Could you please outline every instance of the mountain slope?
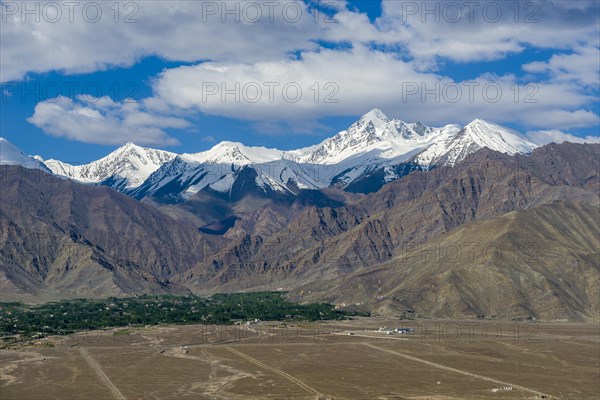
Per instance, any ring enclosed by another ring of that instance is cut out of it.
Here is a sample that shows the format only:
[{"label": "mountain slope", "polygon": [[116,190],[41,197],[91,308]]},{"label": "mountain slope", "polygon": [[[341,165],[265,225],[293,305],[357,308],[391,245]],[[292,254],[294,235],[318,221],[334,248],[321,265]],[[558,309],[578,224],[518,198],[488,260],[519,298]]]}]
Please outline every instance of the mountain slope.
[{"label": "mountain slope", "polygon": [[[471,221],[496,217],[511,211],[526,209],[559,200],[583,202],[597,206],[600,183],[598,175],[600,145],[561,144],[538,148],[529,156],[511,156],[483,149],[469,157],[467,163],[412,174],[387,185],[379,192],[368,195],[356,203],[336,208],[307,207],[281,230],[267,237],[259,235],[244,236],[224,248],[197,267],[182,274],[178,281],[191,283],[197,290],[220,287],[224,290],[237,290],[250,287],[273,288],[273,281],[278,287],[293,288],[299,283],[335,278],[389,260],[403,251],[408,246],[418,245]],[[554,180],[548,179],[547,166],[549,159],[556,160],[550,174]]]},{"label": "mountain slope", "polygon": [[527,154],[537,147],[536,145],[523,138],[516,132],[496,124],[477,119],[459,131],[454,133],[450,133],[421,153],[415,157],[415,162],[422,166],[429,168],[433,166],[453,166],[462,161],[469,155],[480,149],[485,148],[511,155],[518,153]]},{"label": "mountain slope", "polygon": [[[380,110],[373,110],[362,117],[349,128],[315,146],[289,151],[245,146],[241,143],[223,142],[204,152],[193,154],[183,154],[164,164],[141,185],[127,193],[138,199],[145,199],[165,209],[176,210],[163,206],[176,204],[184,208],[192,219],[200,218],[208,224],[231,227],[232,219],[249,217],[248,213],[257,212],[270,202],[291,202],[304,191],[319,190],[332,186],[353,193],[373,193],[387,183],[414,172],[461,162],[467,155],[485,147],[509,154],[526,153],[535,147],[513,131],[478,120],[463,129],[455,125],[448,125],[442,128],[433,128],[420,124],[388,119]],[[228,202],[223,209],[220,199],[217,213],[210,207],[205,210],[192,206],[200,198],[219,198]]]},{"label": "mountain slope", "polygon": [[67,177],[83,183],[103,184],[120,191],[125,192],[139,186],[155,171],[163,164],[173,159],[177,155],[166,151],[140,147],[130,142],[101,159],[85,165],[72,165],[58,160],[50,159],[44,161],[45,165],[57,175]]},{"label": "mountain slope", "polygon": [[[428,127],[419,122],[409,123],[389,118],[379,110],[374,109],[360,118],[348,128],[314,146],[288,151],[246,145],[235,142],[222,142],[210,149],[199,153],[179,154],[145,148],[129,143],[101,159],[84,165],[73,165],[57,160],[46,160],[44,165],[26,158],[18,164],[47,167],[54,173],[82,183],[107,186],[159,208],[182,223],[195,226],[216,234],[226,233],[238,220],[245,220],[246,233],[255,233],[256,213],[272,204],[271,211],[280,214],[275,218],[280,225],[289,222],[289,214],[283,204],[290,206],[301,196],[302,201],[294,203],[303,207],[333,202],[313,193],[329,188],[359,194],[374,193],[386,184],[414,172],[455,165],[477,150],[486,148],[508,154],[529,153],[535,146],[512,131],[494,124],[476,120],[462,129],[454,124],[439,128]],[[229,235],[240,237],[239,229]],[[274,231],[260,228],[261,232]]]},{"label": "mountain slope", "polygon": [[31,169],[38,169],[50,172],[44,164],[37,159],[26,154],[4,138],[0,137],[0,165],[16,165]]},{"label": "mountain slope", "polygon": [[298,162],[313,164],[340,164],[341,168],[354,166],[366,159],[378,156],[383,158],[392,159],[418,149],[424,149],[435,139],[438,129],[428,127],[420,123],[408,123],[398,120],[391,120],[379,110],[375,109],[363,116],[347,129],[326,140],[315,146],[287,152],[288,156]]},{"label": "mountain slope", "polygon": [[38,299],[64,297],[89,297],[148,292],[186,292],[183,288],[168,282],[171,276],[195,265],[202,260],[219,245],[219,237],[206,238],[197,229],[179,224],[154,208],[107,188],[84,185],[61,179],[41,171],[37,174],[25,173],[19,166],[0,166],[3,182],[0,198],[0,268],[3,280],[0,284],[4,289],[17,288],[13,291],[3,290],[1,299]]},{"label": "mountain slope", "polygon": [[[416,170],[426,170],[448,166],[453,166],[465,160],[466,157],[481,149],[485,148],[509,155],[530,153],[537,146],[524,138],[516,132],[498,125],[477,119],[461,129],[455,125],[449,125],[443,128],[435,130],[435,134],[428,147],[424,150],[406,154],[404,158],[391,159],[365,163],[335,178],[339,181],[344,179],[348,182],[344,189],[353,192],[370,193],[378,190],[385,184]],[[351,179],[344,178],[345,174],[350,174]]]},{"label": "mountain slope", "polygon": [[285,194],[296,194],[299,189],[318,189],[327,186],[327,182],[322,181],[318,169],[311,170],[311,167],[299,164],[283,159],[256,164],[252,164],[242,153],[231,153],[236,149],[229,149],[228,154],[235,154],[235,157],[225,157],[226,161],[215,163],[204,161],[204,155],[182,155],[165,164],[154,173],[139,187],[128,193],[136,198],[153,197],[167,203],[176,203],[188,200],[195,194],[203,190],[210,190],[225,194],[231,198],[243,198],[244,192],[235,192],[234,188],[247,188],[264,193],[265,197],[274,193]]},{"label": "mountain slope", "polygon": [[[34,174],[18,166],[2,166],[3,189],[0,193],[0,286],[2,298],[36,301],[66,297],[120,295],[149,292],[161,293],[210,292],[308,288],[315,296],[324,290],[337,301],[358,301],[348,293],[370,300],[378,296],[369,280],[359,290],[350,279],[382,268],[426,245],[426,255],[442,246],[451,250],[454,243],[499,241],[504,246],[520,244],[524,236],[583,263],[585,283],[570,276],[559,277],[558,264],[520,265],[507,258],[475,274],[470,270],[453,270],[445,265],[421,264],[400,282],[384,274],[390,285],[381,288],[384,300],[368,303],[371,307],[397,313],[411,307],[432,315],[471,316],[475,313],[493,313],[505,317],[525,317],[586,319],[590,316],[589,302],[596,300],[588,291],[594,290],[592,252],[598,237],[594,210],[598,210],[600,183],[600,146],[565,143],[537,148],[529,155],[509,155],[482,148],[455,166],[415,172],[384,186],[379,192],[359,197],[331,188],[321,191],[303,191],[286,201],[258,204],[257,211],[239,210],[243,218],[224,221],[232,225],[223,236],[224,224],[208,224],[202,229],[212,235],[201,234],[196,225],[170,218],[152,207],[104,187],[80,184],[39,171]],[[218,192],[200,191],[183,204],[199,211],[217,205],[226,209],[228,198]],[[497,280],[505,285],[490,298],[477,291],[478,280],[485,284]],[[524,224],[502,220],[513,212],[538,210],[547,210],[526,218]],[[544,209],[548,205],[555,207],[556,201],[575,205],[554,212]],[[553,289],[554,297],[542,298],[541,290]],[[512,299],[506,314],[498,312],[507,302]],[[550,240],[564,240],[565,249]],[[444,292],[444,302],[434,296]],[[254,192],[252,201],[261,201]]]},{"label": "mountain slope", "polygon": [[[103,184],[140,199],[150,197],[161,203],[181,203],[203,189],[232,195],[232,187],[251,187],[251,191],[258,190],[263,197],[297,194],[299,190],[322,189],[332,185],[351,192],[368,193],[378,190],[385,184],[416,170],[424,170],[447,165],[452,166],[479,149],[486,148],[507,154],[528,153],[536,146],[513,131],[492,123],[476,120],[463,128],[456,125],[449,125],[439,128],[428,127],[419,122],[409,123],[389,118],[379,110],[374,109],[363,116],[348,128],[314,146],[289,151],[248,146],[235,142],[222,142],[204,152],[178,155],[163,151],[144,148],[129,143],[100,160],[84,165],[76,166],[50,159],[44,163],[55,173],[84,183]],[[252,182],[239,175],[253,176]],[[234,197],[240,198],[244,195],[233,193]]]},{"label": "mountain slope", "polygon": [[350,304],[357,303],[368,304],[381,312],[401,312],[413,310],[422,315],[454,318],[484,316],[493,316],[506,319],[523,318],[586,320],[597,320],[600,301],[600,265],[599,260],[600,208],[584,203],[558,202],[522,211],[515,211],[496,218],[468,223],[412,249],[382,264],[331,281],[311,283],[295,291],[308,293],[304,301],[327,301]]}]

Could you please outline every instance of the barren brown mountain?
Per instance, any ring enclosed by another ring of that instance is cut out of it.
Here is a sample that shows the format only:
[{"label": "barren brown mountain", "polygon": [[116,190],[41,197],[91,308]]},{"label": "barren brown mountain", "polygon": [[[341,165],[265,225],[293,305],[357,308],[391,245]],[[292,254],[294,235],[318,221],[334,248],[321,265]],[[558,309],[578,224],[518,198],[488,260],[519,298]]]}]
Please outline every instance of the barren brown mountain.
[{"label": "barren brown mountain", "polygon": [[205,261],[201,266],[184,273],[180,278],[180,282],[191,282],[193,290],[218,287],[229,290],[257,287],[272,288],[276,286],[291,289],[301,282],[331,279],[389,260],[411,246],[423,243],[470,221],[495,217],[511,211],[524,209],[561,200],[580,201],[598,206],[599,169],[599,145],[581,145],[566,143],[559,145],[549,145],[535,151],[529,156],[510,156],[487,150],[481,150],[456,167],[414,173],[387,185],[381,191],[368,195],[356,203],[336,208],[309,208],[279,232],[269,237],[249,235],[233,243]]},{"label": "barren brown mountain", "polygon": [[91,297],[149,292],[181,292],[186,290],[169,282],[169,277],[203,259],[218,246],[220,237],[206,238],[194,228],[179,224],[155,209],[106,187],[92,187],[57,178],[38,170],[30,170],[15,166],[0,166],[2,187],[0,206],[0,235],[1,295],[3,301],[21,299],[37,301],[66,297]]},{"label": "barren brown mountain", "polygon": [[600,302],[600,210],[596,206],[574,202],[557,202],[520,211],[514,211],[495,218],[469,222],[421,245],[409,248],[389,261],[326,282],[312,282],[294,291],[295,296],[304,291],[304,301],[322,301],[351,304],[359,303],[384,314],[398,315],[411,310],[423,315],[438,317],[479,317],[597,320]]},{"label": "barren brown mountain", "polygon": [[[210,235],[199,232],[201,220],[183,221],[190,211],[171,206],[161,212],[150,203],[144,204],[103,187],[91,187],[53,178],[41,172],[31,173],[16,167],[2,167],[1,232],[0,258],[3,297],[28,299],[161,292],[186,292],[211,293],[221,291],[294,289],[305,288],[305,299],[325,299],[351,303],[366,303],[370,308],[399,312],[411,307],[424,314],[447,316],[493,314],[505,317],[525,317],[585,319],[593,317],[594,274],[599,272],[593,245],[598,242],[598,225],[581,226],[568,219],[571,211],[583,218],[596,218],[598,207],[600,145],[549,144],[528,155],[511,156],[483,149],[456,166],[412,173],[367,196],[332,193],[307,193],[308,202],[266,203],[257,211],[246,213],[239,219],[229,221],[234,226],[203,227]],[[561,259],[579,259],[586,284],[581,283],[578,269],[561,271],[560,265],[544,259],[538,271],[506,258],[498,266],[475,273],[448,273],[430,264],[415,264],[401,270],[411,273],[394,275],[398,268],[387,267],[419,246],[432,246],[450,236],[462,244],[479,235],[486,240],[515,242],[526,236],[536,239],[542,248],[564,240],[565,248],[557,247]],[[364,272],[381,269],[382,288],[362,279]],[[537,236],[528,231],[542,225],[546,214],[554,216],[556,224]],[[479,292],[472,288],[494,281],[503,282],[502,290]],[[532,224],[510,223],[514,211],[525,210],[524,218]],[[577,230],[585,243],[579,247],[572,241]],[[198,199],[196,215],[201,214],[204,200]],[[549,300],[541,294],[549,290],[556,295]],[[495,225],[502,236],[492,236]],[[560,272],[566,275],[560,279],[553,276]],[[449,297],[442,302],[441,292]]]}]

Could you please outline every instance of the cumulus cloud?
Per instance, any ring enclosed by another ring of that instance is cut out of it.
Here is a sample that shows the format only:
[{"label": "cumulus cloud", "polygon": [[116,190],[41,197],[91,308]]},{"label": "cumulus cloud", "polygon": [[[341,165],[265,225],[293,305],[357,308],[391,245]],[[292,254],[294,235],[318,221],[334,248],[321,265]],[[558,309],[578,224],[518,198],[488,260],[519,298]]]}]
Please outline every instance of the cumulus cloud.
[{"label": "cumulus cloud", "polygon": [[[344,1],[306,2],[301,0],[255,1],[151,1],[133,2],[125,0],[112,2],[36,2],[29,5],[19,2],[3,2],[0,7],[2,26],[0,70],[0,82],[22,80],[29,72],[41,73],[51,71],[59,71],[69,74],[94,72],[116,67],[128,67],[147,56],[157,56],[166,60],[186,62],[209,61],[250,63],[286,58],[293,52],[319,49],[318,41],[355,41],[359,42],[382,41],[387,36],[371,24],[365,14],[349,11]],[[388,35],[387,41],[396,40]]]},{"label": "cumulus cloud", "polygon": [[600,117],[592,111],[584,109],[572,110],[573,111],[555,108],[553,109],[545,109],[533,110],[529,113],[523,114],[521,120],[527,125],[541,127],[572,128],[580,128],[594,126],[598,126],[600,123]]},{"label": "cumulus cloud", "polygon": [[589,47],[587,48],[578,48],[573,54],[555,54],[547,61],[536,61],[524,65],[523,69],[528,72],[549,74],[554,81],[574,81],[586,86],[595,87],[600,86],[600,48],[596,47]]},{"label": "cumulus cloud", "polygon": [[[21,79],[29,72],[63,71],[68,73],[91,72],[115,66],[129,66],[146,56],[154,55],[170,60],[190,62],[202,61],[251,63],[279,59],[299,50],[319,50],[318,41],[345,41],[362,44],[395,45],[424,65],[435,67],[436,60],[475,61],[494,59],[523,50],[526,46],[569,49],[575,45],[598,46],[598,27],[600,7],[597,1],[545,1],[511,2],[486,0],[477,2],[411,1],[382,0],[382,16],[372,23],[366,15],[349,9],[346,2],[325,2],[337,4],[334,18],[327,18],[321,2],[305,2],[296,0],[260,1],[255,2],[219,1],[77,2],[75,6],[68,6],[60,2],[50,2],[56,6],[45,7],[45,1],[28,5],[18,2],[2,2],[2,81]],[[25,7],[39,11],[27,14]]]},{"label": "cumulus cloud", "polygon": [[97,98],[86,96],[79,96],[74,100],[64,97],[59,97],[36,104],[34,115],[27,120],[48,134],[57,137],[63,137],[88,143],[112,145],[120,145],[130,141],[145,145],[172,145],[179,144],[177,140],[167,135],[164,129],[171,128],[184,128],[189,125],[187,121],[176,117],[162,116],[147,112],[142,104],[134,101],[115,102],[108,97]]},{"label": "cumulus cloud", "polygon": [[593,46],[598,44],[598,26],[600,11],[600,4],[595,1],[564,1],[538,0],[522,2],[487,0],[474,2],[410,1],[383,0],[383,15],[377,22],[381,31],[392,33],[408,50],[413,57],[423,60],[444,58],[461,62],[498,59],[510,53],[518,53],[528,46],[557,49],[569,49],[578,44],[585,43]]},{"label": "cumulus cloud", "polygon": [[536,131],[531,131],[527,132],[527,137],[533,142],[539,145],[544,145],[550,143],[555,143],[559,144],[563,142],[582,143],[600,143],[600,136],[594,136],[580,137],[569,134],[559,130],[540,130]]},{"label": "cumulus cloud", "polygon": [[[520,122],[530,129],[565,129],[598,125],[598,115],[589,106],[597,101],[600,5],[597,1],[569,1],[534,0],[526,2],[482,1],[477,2],[411,1],[382,0],[382,15],[373,22],[341,0],[333,18],[326,17],[324,2],[285,0],[276,2],[224,2],[158,1],[117,3],[119,14],[115,14],[115,3],[94,2],[101,5],[101,19],[92,23],[83,16],[84,1],[74,11],[74,22],[66,9],[58,22],[36,21],[30,16],[23,22],[22,10],[7,9],[7,4],[23,8],[25,3],[3,3],[0,81],[24,79],[29,72],[61,71],[65,73],[91,72],[118,66],[128,66],[149,55],[194,64],[165,70],[153,80],[154,95],[138,104],[138,127],[152,128],[144,119],[155,113],[161,121],[169,121],[166,115],[180,115],[181,110],[248,120],[268,130],[284,123],[300,133],[319,126],[319,117],[358,115],[376,106],[393,116],[435,124],[468,122],[477,117],[501,122]],[[472,62],[500,59],[530,48],[560,51],[548,59],[532,61],[522,67],[534,85],[527,86],[522,77],[482,75],[468,82],[454,81],[442,73],[445,62]],[[68,128],[50,120],[41,121],[42,112],[74,116],[74,105],[58,107],[41,102],[30,122],[37,121],[51,134],[67,135]],[[83,113],[99,112],[103,123],[123,127],[128,107],[120,102],[110,111],[79,105]],[[156,132],[142,131],[148,140],[170,140],[159,124]],[[469,96],[470,85],[476,85],[473,99]],[[456,99],[454,86],[459,86],[462,92]],[[502,92],[498,99],[493,98],[495,89]],[[92,140],[73,133],[68,136]],[[434,94],[422,96],[430,89]]]},{"label": "cumulus cloud", "polygon": [[[166,70],[157,79],[154,86],[155,96],[168,105],[184,109],[192,108],[209,114],[253,120],[274,119],[299,119],[312,115],[316,118],[331,114],[351,115],[363,112],[367,103],[373,101],[374,94],[378,93],[379,103],[391,103],[400,92],[403,81],[421,80],[424,75],[416,73],[410,64],[400,61],[391,54],[373,51],[358,46],[349,51],[325,50],[303,54],[301,59],[269,61],[251,64],[217,63],[205,63],[193,66],[187,66]],[[357,79],[357,73],[362,77]]]},{"label": "cumulus cloud", "polygon": [[[2,21],[2,37],[1,82],[21,79],[29,72],[43,72],[57,70],[69,73],[88,73],[116,66],[130,66],[143,57],[155,55],[168,60],[185,61],[213,60],[250,62],[283,57],[290,51],[300,49],[315,49],[319,47],[312,41],[324,35],[328,25],[323,15],[318,15],[301,1],[283,0],[277,2],[257,1],[249,5],[244,2],[211,1],[71,2],[71,6],[62,2],[53,2],[56,6],[46,6],[44,2],[2,2],[0,9]],[[26,14],[26,9],[34,11]]]},{"label": "cumulus cloud", "polygon": [[345,51],[330,49],[304,54],[299,59],[263,62],[250,64],[206,63],[166,70],[155,80],[153,104],[189,110],[196,110],[202,113],[256,121],[293,121],[303,123],[330,115],[355,115],[377,106],[392,115],[411,121],[420,120],[431,124],[466,123],[477,117],[503,122],[521,122],[531,127],[557,126],[563,128],[587,126],[598,122],[598,115],[583,108],[589,101],[589,96],[581,92],[577,86],[564,83],[541,82],[524,86],[513,76],[483,75],[471,81],[455,81],[442,75],[418,72],[414,62],[401,60],[391,53],[374,50],[363,45]]}]

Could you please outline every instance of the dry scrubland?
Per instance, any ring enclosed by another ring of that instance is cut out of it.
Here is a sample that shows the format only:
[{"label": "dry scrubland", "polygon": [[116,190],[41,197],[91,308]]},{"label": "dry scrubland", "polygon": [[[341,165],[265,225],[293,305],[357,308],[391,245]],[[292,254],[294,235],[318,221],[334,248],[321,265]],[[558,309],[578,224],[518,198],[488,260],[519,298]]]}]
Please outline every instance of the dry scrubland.
[{"label": "dry scrubland", "polygon": [[[38,345],[1,350],[1,377],[0,396],[3,400],[18,399],[263,399],[525,399],[545,395],[558,399],[599,399],[599,333],[597,325],[566,323],[465,321],[444,320],[402,321],[379,318],[362,318],[338,323],[305,324],[284,328],[276,323],[237,327],[173,326],[102,332],[51,339],[54,347]],[[373,332],[381,326],[415,328],[415,332],[405,335]],[[505,383],[513,385],[513,391],[492,392],[492,388],[501,388]]]}]

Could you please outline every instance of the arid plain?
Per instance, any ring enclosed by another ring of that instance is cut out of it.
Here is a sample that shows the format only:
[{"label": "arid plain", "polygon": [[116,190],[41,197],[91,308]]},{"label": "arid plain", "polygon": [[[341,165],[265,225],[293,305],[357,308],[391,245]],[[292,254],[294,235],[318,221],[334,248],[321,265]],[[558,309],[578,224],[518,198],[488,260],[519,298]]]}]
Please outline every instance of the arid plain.
[{"label": "arid plain", "polygon": [[[520,399],[547,398],[576,400],[598,398],[600,336],[597,325],[564,322],[436,320],[401,321],[397,319],[359,318],[352,321],[311,323],[288,325],[264,322],[224,326],[159,326],[101,331],[59,337],[1,350],[0,395],[1,399],[266,399]],[[409,333],[387,333],[396,328],[411,328]]]}]

